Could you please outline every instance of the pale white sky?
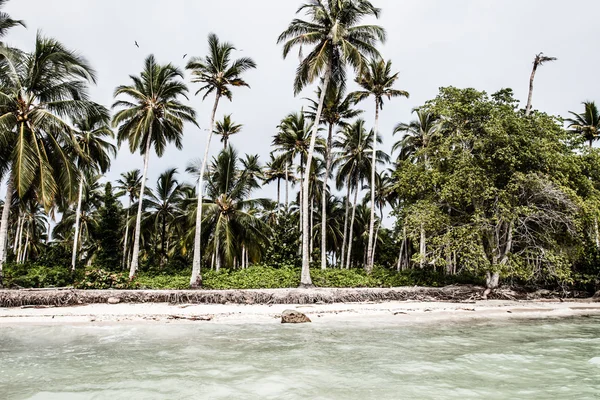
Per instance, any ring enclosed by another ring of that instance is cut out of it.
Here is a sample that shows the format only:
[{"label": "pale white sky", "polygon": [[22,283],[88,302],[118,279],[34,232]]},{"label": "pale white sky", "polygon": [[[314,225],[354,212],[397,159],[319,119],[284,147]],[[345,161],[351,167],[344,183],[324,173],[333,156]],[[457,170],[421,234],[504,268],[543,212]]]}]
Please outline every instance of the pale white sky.
[{"label": "pale white sky", "polygon": [[[397,87],[409,91],[410,99],[397,99],[387,103],[382,115],[381,130],[388,152],[393,142],[391,132],[396,123],[411,120],[411,109],[434,97],[441,86],[471,87],[492,92],[504,87],[513,88],[518,99],[525,105],[532,60],[535,54],[541,52],[560,59],[541,68],[536,78],[533,107],[553,114],[566,115],[568,110],[580,111],[583,100],[600,100],[600,82],[597,71],[600,59],[597,49],[599,2],[592,0],[372,0],[383,12],[379,23],[388,31],[388,42],[381,47],[382,56],[393,61],[394,69],[401,72]],[[38,29],[87,57],[98,71],[99,83],[92,90],[95,101],[110,106],[114,89],[118,84],[129,84],[129,74],[139,74],[146,56],[153,52],[160,62],[169,62],[184,67],[183,54],[202,56],[206,51],[206,37],[211,31],[238,47],[240,56],[251,56],[259,67],[245,76],[252,88],[235,90],[233,103],[223,101],[217,114],[233,113],[234,121],[244,124],[244,130],[232,139],[232,144],[242,152],[259,154],[264,162],[268,159],[272,137],[281,118],[305,104],[302,98],[313,94],[311,87],[295,99],[292,88],[297,56],[283,60],[275,39],[293,17],[302,0],[230,0],[212,1],[188,0],[11,0],[4,9],[14,18],[25,19],[29,29],[14,28],[4,41],[23,49],[31,49]],[[204,150],[206,133],[188,125],[185,131],[184,148],[181,152],[171,146],[162,159],[152,156],[148,182],[153,187],[159,173],[170,167],[178,167],[182,173],[189,160],[200,157]],[[124,144],[108,175],[113,181],[124,171],[142,167],[141,156],[131,155]],[[200,126],[208,127],[212,98],[203,103],[200,97],[192,97],[189,102],[198,112]],[[370,122],[373,118],[373,103],[363,103],[367,111],[363,116]],[[213,155],[222,147],[217,138],[212,144]],[[274,196],[274,185],[258,195]],[[198,87],[190,84],[192,95]],[[136,39],[141,48],[133,46]]]}]

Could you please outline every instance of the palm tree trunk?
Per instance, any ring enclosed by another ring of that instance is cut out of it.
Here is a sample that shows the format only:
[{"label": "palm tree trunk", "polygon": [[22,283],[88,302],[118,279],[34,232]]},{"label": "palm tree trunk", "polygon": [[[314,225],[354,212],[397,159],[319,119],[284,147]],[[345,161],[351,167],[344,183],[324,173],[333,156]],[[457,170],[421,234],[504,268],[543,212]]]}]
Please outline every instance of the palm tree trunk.
[{"label": "palm tree trunk", "polygon": [[216,260],[215,271],[218,272],[219,272],[221,267],[221,257],[219,249],[220,247],[220,241],[218,236],[217,234],[215,248],[216,246],[215,253]]},{"label": "palm tree trunk", "polygon": [[599,250],[600,248],[600,236],[599,231],[598,218],[596,217],[594,217],[594,221],[595,239],[596,246]]},{"label": "palm tree trunk", "polygon": [[382,215],[381,215],[379,223],[375,232],[373,244],[373,249],[370,262],[371,262],[371,266],[374,266],[374,263],[376,250],[378,238],[378,234],[381,227],[383,218]]},{"label": "palm tree trunk", "polygon": [[131,204],[132,203],[131,196],[129,196],[127,211],[126,216],[126,227],[123,246],[123,253],[122,264],[121,268],[124,269],[127,261],[127,247],[128,241],[129,227],[129,223]]},{"label": "palm tree trunk", "polygon": [[13,243],[13,253],[16,253],[17,251],[18,246],[18,242],[17,238],[19,237],[22,218],[21,214],[20,216],[19,214],[17,222],[17,226]]},{"label": "palm tree trunk", "polygon": [[375,220],[375,182],[376,178],[377,144],[379,117],[379,98],[376,98],[375,123],[372,150],[371,180],[370,218],[367,255],[366,271],[368,275],[372,272],[373,266],[372,260],[373,258],[373,240]]},{"label": "palm tree trunk", "polygon": [[143,207],[142,208],[146,182],[151,148],[152,134],[152,125],[150,125],[144,156],[144,168],[141,183],[140,194],[134,234],[134,244],[132,252],[132,256],[129,275],[130,281],[135,275],[138,268],[141,227],[141,219]]},{"label": "palm tree trunk", "polygon": [[527,106],[526,107],[526,116],[529,116],[531,112],[532,104],[532,100],[533,90],[534,80],[538,64],[537,62],[534,62],[534,64],[530,78],[529,89]]},{"label": "palm tree trunk", "polygon": [[204,157],[201,167],[199,179],[198,192],[198,197],[196,217],[196,223],[194,243],[194,251],[192,275],[190,281],[190,288],[198,288],[202,286],[201,265],[201,233],[202,213],[203,191],[203,182],[204,174],[208,159],[211,139],[213,134],[215,117],[221,95],[220,91],[216,91],[215,100],[211,115],[210,126]]},{"label": "palm tree trunk", "polygon": [[310,249],[311,259],[314,249],[314,196],[311,200],[310,211]]},{"label": "palm tree trunk", "polygon": [[423,223],[421,223],[420,230],[420,245],[419,249],[420,253],[420,268],[422,269],[424,268],[426,253],[426,235]]},{"label": "palm tree trunk", "polygon": [[25,223],[25,218],[23,215],[23,217],[18,228],[19,233],[17,239],[17,249],[16,253],[17,257],[17,263],[20,263],[23,248],[22,245],[22,236]]},{"label": "palm tree trunk", "polygon": [[228,142],[228,137],[226,136],[222,139],[224,139],[223,142],[223,150],[226,150]]},{"label": "palm tree trunk", "polygon": [[78,245],[79,231],[80,227],[81,213],[82,203],[83,187],[85,178],[82,172],[80,178],[77,207],[76,212],[76,216],[74,237],[73,244],[71,266],[71,272],[75,271],[76,265]]},{"label": "palm tree trunk", "polygon": [[277,207],[278,211],[280,207],[280,182],[281,178],[277,178]]},{"label": "palm tree trunk", "polygon": [[285,173],[286,177],[285,190],[285,196],[286,208],[290,207],[289,206],[289,174],[288,167],[289,169],[289,164],[286,160]]},{"label": "palm tree trunk", "polygon": [[351,189],[350,178],[348,178],[347,187],[347,193],[346,197],[344,227],[343,237],[342,250],[341,254],[342,256],[340,260],[341,261],[340,268],[343,269],[345,265],[344,265],[346,257],[345,258],[346,252],[348,226],[349,210]]},{"label": "palm tree trunk", "polygon": [[5,201],[0,222],[0,288],[4,287],[3,286],[3,265],[6,259],[6,251],[8,232],[8,222],[10,213],[10,209],[12,201],[13,189],[13,183],[12,174],[10,174],[7,183]]},{"label": "palm tree trunk", "polygon": [[25,262],[27,258],[27,254],[30,241],[29,229],[28,231],[27,229],[26,235],[26,239],[23,253],[21,263],[23,263]]},{"label": "palm tree trunk", "polygon": [[325,176],[323,181],[322,198],[322,205],[321,228],[321,269],[325,270],[327,266],[327,261],[326,248],[327,250],[326,241],[327,237],[326,233],[327,231],[326,227],[327,215],[326,211],[327,201],[327,184],[330,172],[332,160],[331,154],[332,142],[333,128],[333,124],[330,123],[329,126],[328,137],[326,147],[326,161]]},{"label": "palm tree trunk", "polygon": [[346,265],[346,269],[350,269],[351,259],[352,250],[353,236],[353,229],[356,211],[357,200],[358,196],[358,184],[355,190],[352,214],[349,230],[348,241],[348,249]]},{"label": "palm tree trunk", "polygon": [[[304,192],[308,193],[309,189],[310,173],[313,155],[315,147],[319,124],[327,91],[331,76],[332,65],[330,60],[327,66],[322,87],[322,91],[314,121],[315,121],[312,132],[306,166],[306,170],[310,172],[305,177],[302,183],[304,187]],[[313,286],[310,273],[309,235],[308,219],[303,219],[302,242],[302,260],[301,287],[309,287]],[[307,195],[303,200],[302,206],[304,214],[307,215],[309,206]]]}]

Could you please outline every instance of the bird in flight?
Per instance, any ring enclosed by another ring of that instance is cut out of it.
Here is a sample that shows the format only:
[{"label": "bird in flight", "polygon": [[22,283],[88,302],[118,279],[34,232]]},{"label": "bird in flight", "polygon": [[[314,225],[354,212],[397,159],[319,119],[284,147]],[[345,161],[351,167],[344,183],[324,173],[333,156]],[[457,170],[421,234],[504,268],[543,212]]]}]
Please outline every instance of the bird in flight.
[{"label": "bird in flight", "polygon": [[184,54],[182,58],[185,59],[187,55],[187,54],[188,53]]},{"label": "bird in flight", "polygon": [[135,45],[139,48],[140,47],[137,41],[135,41]]}]

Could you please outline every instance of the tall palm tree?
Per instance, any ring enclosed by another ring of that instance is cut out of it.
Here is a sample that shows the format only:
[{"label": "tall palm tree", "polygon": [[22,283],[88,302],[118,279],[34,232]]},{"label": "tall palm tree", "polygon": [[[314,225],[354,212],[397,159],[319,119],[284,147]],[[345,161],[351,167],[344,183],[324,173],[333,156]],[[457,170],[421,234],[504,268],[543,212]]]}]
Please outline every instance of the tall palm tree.
[{"label": "tall palm tree", "polygon": [[123,256],[121,268],[125,268],[127,257],[128,250],[130,210],[134,201],[140,197],[141,183],[141,172],[138,168],[121,174],[121,178],[117,179],[117,188],[119,191],[116,196],[121,196],[126,195],[128,199],[128,203],[125,222],[125,231],[123,245]]},{"label": "tall palm tree", "polygon": [[183,97],[187,99],[187,86],[180,80],[184,77],[182,71],[170,64],[162,65],[156,63],[154,56],[150,54],[145,61],[145,66],[140,76],[129,76],[134,83],[128,86],[124,85],[116,88],[114,96],[126,96],[129,100],[117,100],[113,106],[121,109],[113,116],[113,126],[118,127],[117,135],[119,147],[123,141],[128,141],[131,153],[139,150],[144,157],[144,163],[134,238],[134,242],[129,276],[133,279],[138,267],[139,249],[142,209],[143,198],[147,176],[150,154],[152,145],[158,157],[162,156],[167,144],[173,141],[178,149],[182,149],[182,139],[184,122],[190,122],[196,125],[194,109],[180,102],[179,98]]},{"label": "tall palm tree", "polygon": [[[338,189],[347,187],[345,220],[344,229],[344,238],[342,248],[342,267],[349,268],[351,259],[352,245],[353,240],[352,235],[358,195],[363,182],[368,179],[372,166],[372,158],[368,156],[371,155],[374,138],[374,131],[367,132],[364,120],[358,119],[354,124],[344,127],[339,133],[339,137],[334,143],[334,148],[338,149],[334,165],[338,170],[336,181]],[[388,156],[382,151],[377,151],[376,156],[376,162],[381,164],[389,160]],[[354,197],[349,230],[348,227],[348,219],[350,195],[354,190]],[[381,144],[381,138],[379,135],[376,140]],[[347,246],[347,257],[345,252]]]},{"label": "tall palm tree", "polygon": [[253,190],[258,186],[252,169],[243,168],[244,163],[239,159],[236,151],[229,147],[213,160],[207,172],[207,197],[211,200],[206,205],[205,219],[212,238],[212,245],[215,249],[217,270],[223,260],[229,266],[233,266],[236,259],[241,260],[242,251],[247,251],[256,257],[260,255],[266,242],[266,235],[268,227],[251,209],[262,201],[250,198]]},{"label": "tall palm tree", "polygon": [[[345,85],[345,66],[351,66],[357,72],[364,68],[366,57],[378,55],[375,45],[379,41],[385,41],[385,32],[383,28],[373,25],[358,25],[363,18],[371,16],[379,17],[380,10],[366,0],[318,0],[303,4],[296,13],[304,12],[309,19],[308,21],[297,18],[293,20],[285,31],[280,34],[277,43],[284,43],[282,56],[287,57],[292,48],[299,46],[301,59],[294,82],[294,93],[298,94],[303,88],[318,78],[322,78],[321,93],[314,120],[321,121],[321,115],[329,85],[332,80],[337,85]],[[308,219],[304,219],[302,233],[302,264],[301,287],[312,287],[309,266],[310,261],[309,248],[309,232]],[[310,170],[317,137],[318,123],[314,124],[311,141],[307,158],[307,169]],[[309,203],[307,195],[303,200],[302,211],[304,215],[308,214]],[[306,57],[302,57],[302,46],[314,46]],[[305,193],[308,193],[309,180],[305,179],[302,183]]]},{"label": "tall palm tree", "polygon": [[[325,175],[323,181],[323,193],[326,192],[329,178],[331,173],[333,132],[336,126],[345,126],[348,120],[355,118],[360,115],[363,111],[354,108],[353,99],[351,95],[345,96],[345,89],[344,85],[329,85],[328,92],[325,97],[320,123],[328,124],[328,135],[325,150]],[[325,250],[327,239],[327,229],[326,225],[328,196],[322,196],[321,213],[321,248]],[[318,101],[308,99],[311,103],[307,115],[314,118],[318,107]],[[327,264],[327,255],[325,251],[321,251],[321,268],[326,270]],[[316,91],[317,99],[321,97],[322,88],[320,87]]]},{"label": "tall palm tree", "polygon": [[526,109],[526,116],[530,116],[532,106],[533,86],[536,73],[537,69],[545,63],[550,62],[557,60],[557,58],[553,57],[546,56],[542,53],[540,53],[535,56],[533,64],[532,72],[530,78],[528,98]]},{"label": "tall palm tree", "polygon": [[592,147],[593,141],[598,139],[598,135],[600,131],[600,114],[594,101],[587,101],[583,103],[584,107],[584,112],[580,114],[570,111],[568,112],[574,117],[565,120],[569,123],[568,127],[574,132],[578,134],[589,143],[589,147]]},{"label": "tall palm tree", "polygon": [[225,115],[222,121],[218,121],[216,122],[214,134],[221,136],[221,141],[223,144],[224,151],[227,147],[229,139],[232,135],[239,133],[242,129],[243,125],[234,123],[231,119],[231,114]]},{"label": "tall palm tree", "polygon": [[286,170],[287,162],[287,158],[283,155],[276,156],[271,153],[270,156],[270,160],[266,164],[263,172],[264,178],[264,183],[267,184],[274,182],[277,182],[277,207],[279,207],[281,203],[280,199],[281,180],[287,181],[288,175]]},{"label": "tall palm tree", "polygon": [[[399,151],[398,160],[405,160],[415,156],[423,150],[427,148],[435,136],[440,132],[441,126],[440,121],[431,113],[420,109],[416,109],[412,111],[417,114],[417,118],[409,123],[399,123],[394,129],[393,134],[400,133],[405,134],[400,140],[393,145],[392,152]],[[422,155],[422,160],[427,164],[428,158],[426,153]],[[419,154],[418,158],[421,158]]]},{"label": "tall palm tree", "polygon": [[210,125],[206,148],[199,173],[198,196],[198,203],[196,217],[196,224],[194,240],[194,252],[192,274],[189,285],[193,288],[200,287],[202,283],[201,270],[201,236],[203,189],[203,181],[208,158],[211,140],[215,124],[215,116],[221,97],[225,97],[232,102],[232,87],[250,87],[241,77],[244,72],[256,68],[256,64],[251,58],[243,57],[236,60],[231,59],[232,52],[237,49],[229,42],[221,42],[216,34],[212,33],[208,35],[209,54],[205,57],[196,57],[189,62],[186,68],[192,71],[192,83],[199,83],[203,85],[196,93],[196,95],[204,91],[203,101],[212,93],[216,94],[210,120]]},{"label": "tall palm tree", "polygon": [[79,172],[79,186],[75,226],[75,230],[72,254],[71,268],[73,272],[76,266],[79,232],[79,227],[83,189],[86,175],[100,173],[104,173],[109,169],[112,157],[116,156],[116,147],[104,138],[113,138],[113,133],[109,126],[110,120],[108,110],[103,110],[101,115],[92,116],[75,122],[75,141],[77,145],[76,162]]},{"label": "tall palm tree", "polygon": [[[368,66],[356,80],[362,90],[353,93],[354,97],[357,102],[373,96],[375,100],[375,132],[379,133],[379,113],[383,108],[384,103],[383,100],[385,96],[388,100],[394,97],[409,97],[408,92],[401,90],[394,89],[393,87],[398,78],[398,73],[392,73],[392,66],[391,61],[385,61],[380,58],[374,58],[369,62]],[[373,168],[371,172],[371,203],[370,207],[371,217],[369,227],[369,235],[367,251],[367,263],[365,266],[367,273],[371,272],[373,268],[372,260],[373,240],[375,220],[375,203],[376,155],[377,154],[375,137],[374,135],[372,149],[372,164]]]},{"label": "tall palm tree", "polygon": [[[67,120],[78,120],[90,115],[101,115],[101,107],[88,100],[88,83],[95,83],[95,72],[86,60],[53,39],[42,37],[38,32],[34,50],[29,54],[0,45],[0,142],[4,155],[0,161],[0,170],[8,175],[5,204],[11,205],[14,191],[20,199],[28,192],[33,190],[38,201],[48,210],[53,206],[58,195],[72,200],[77,175],[72,156],[67,150],[74,147],[71,124]],[[6,242],[10,207],[4,207],[0,224],[0,286],[2,279],[2,265],[6,258]]]},{"label": "tall palm tree", "polygon": [[[10,17],[7,13],[0,11],[0,38],[4,37],[10,29],[19,25],[25,27],[24,21],[19,20],[15,20]],[[9,0],[0,0],[0,9],[4,7]]]}]

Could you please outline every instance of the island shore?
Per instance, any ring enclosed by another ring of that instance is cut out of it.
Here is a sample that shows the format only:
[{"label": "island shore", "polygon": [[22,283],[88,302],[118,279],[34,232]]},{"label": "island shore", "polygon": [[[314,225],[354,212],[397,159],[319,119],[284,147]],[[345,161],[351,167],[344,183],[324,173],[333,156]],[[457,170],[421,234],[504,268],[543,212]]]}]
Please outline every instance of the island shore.
[{"label": "island shore", "polygon": [[[23,303],[8,307],[0,308],[0,326],[31,324],[145,323],[279,323],[281,314],[284,310],[291,309],[303,312],[315,323],[325,323],[337,321],[401,324],[525,318],[543,318],[600,315],[600,303],[592,299],[509,299],[481,300],[474,297],[472,288],[460,287],[437,289],[423,288],[367,289],[313,289],[305,290],[291,289],[216,291],[78,291],[71,290],[0,291],[0,300],[4,305],[9,301]],[[506,293],[496,295],[511,296]],[[157,301],[163,298],[169,301]],[[58,303],[57,298],[65,303]]]}]

